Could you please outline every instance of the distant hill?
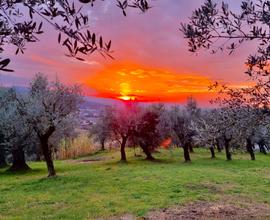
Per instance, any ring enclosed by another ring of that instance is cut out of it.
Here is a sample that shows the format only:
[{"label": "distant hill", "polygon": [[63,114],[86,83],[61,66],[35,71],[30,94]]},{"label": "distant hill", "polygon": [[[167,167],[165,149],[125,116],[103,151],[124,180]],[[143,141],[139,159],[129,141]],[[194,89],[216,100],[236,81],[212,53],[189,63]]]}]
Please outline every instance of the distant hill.
[{"label": "distant hill", "polygon": [[84,99],[84,103],[81,104],[81,108],[88,108],[95,109],[100,110],[98,109],[105,108],[107,106],[115,105],[119,105],[119,101],[114,100],[112,99],[100,98],[85,96]]},{"label": "distant hill", "polygon": [[15,86],[13,87],[18,94],[26,94],[28,92],[29,88],[21,86]]},{"label": "distant hill", "polygon": [[88,97],[84,97],[84,101],[80,106],[81,109],[92,109],[99,110],[106,107],[107,106],[109,105],[105,103],[102,103],[90,100]]},{"label": "distant hill", "polygon": [[[119,103],[119,102],[115,100],[103,98],[98,98],[94,97],[84,96],[84,101],[81,105],[80,108],[86,108],[99,110],[107,106],[114,105],[120,104]],[[18,94],[25,94],[28,92],[29,88],[24,86],[13,86],[13,87]]]}]

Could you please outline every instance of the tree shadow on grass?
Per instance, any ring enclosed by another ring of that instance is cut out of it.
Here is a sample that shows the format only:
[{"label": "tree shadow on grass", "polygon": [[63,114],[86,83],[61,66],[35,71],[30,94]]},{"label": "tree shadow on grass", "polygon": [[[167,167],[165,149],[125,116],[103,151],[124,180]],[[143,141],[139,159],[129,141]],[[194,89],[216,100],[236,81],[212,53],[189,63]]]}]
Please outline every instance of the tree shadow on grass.
[{"label": "tree shadow on grass", "polygon": [[[24,191],[24,192],[28,191],[33,192],[48,191],[63,192],[67,189],[82,189],[86,187],[90,184],[91,186],[91,178],[86,177],[68,176],[63,176],[59,175],[59,176],[50,177],[50,178],[45,177],[25,182],[18,185],[18,190]],[[56,186],[61,186],[61,188],[60,188]]]},{"label": "tree shadow on grass", "polygon": [[[128,161],[115,160],[111,161],[107,161],[103,164],[101,166],[103,165],[108,166],[133,166],[131,165],[141,166],[150,165],[148,166],[154,165],[169,164],[167,165],[174,164],[185,164],[181,159],[177,160],[173,159],[161,158],[155,158],[151,160],[147,159],[145,158],[147,157],[133,157],[129,159],[126,160]],[[191,164],[193,163],[185,163],[187,164]]]},{"label": "tree shadow on grass", "polygon": [[43,173],[44,170],[41,168],[37,168],[31,169],[33,168],[26,170],[17,170],[19,171],[10,170],[8,166],[6,169],[4,169],[0,170],[0,175],[3,176],[19,176],[28,174],[29,175],[34,174]]},{"label": "tree shadow on grass", "polygon": [[[72,175],[68,176],[59,175],[54,177],[47,178],[46,172],[45,174],[43,169],[36,169],[25,173],[21,172],[15,173],[6,173],[0,174],[0,178],[6,177],[7,178],[9,177],[17,180],[12,182],[12,184],[8,185],[0,189],[1,192],[7,191],[11,191],[15,189],[19,192],[28,192],[53,191],[63,191],[68,188],[72,189],[76,188],[81,189],[92,183],[93,178],[86,176],[76,176]],[[33,176],[33,172],[34,174],[38,173],[38,175]],[[21,178],[15,178],[19,176]],[[61,186],[60,188],[57,186]],[[30,178],[23,178],[28,177]]]}]

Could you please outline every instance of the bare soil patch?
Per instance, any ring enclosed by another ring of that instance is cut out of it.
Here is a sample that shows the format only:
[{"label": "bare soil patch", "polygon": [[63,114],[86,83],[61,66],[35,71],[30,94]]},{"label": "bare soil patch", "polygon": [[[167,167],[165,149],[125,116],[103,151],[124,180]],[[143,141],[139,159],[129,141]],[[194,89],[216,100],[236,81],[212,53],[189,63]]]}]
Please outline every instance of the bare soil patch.
[{"label": "bare soil patch", "polygon": [[270,206],[266,204],[262,203],[256,203],[249,200],[237,199],[232,198],[228,198],[221,201],[213,202],[201,201],[190,204],[186,206],[176,206],[172,208],[165,209],[151,212],[144,218],[150,220],[157,220],[155,219],[164,220],[251,220],[249,219],[258,220],[266,220],[270,219]]},{"label": "bare soil patch", "polygon": [[[139,218],[135,216],[130,214],[126,214],[121,216],[116,216],[104,219],[109,220],[251,220],[270,220],[270,207],[268,204],[260,203],[253,201],[250,198],[234,197],[225,196],[222,200],[214,202],[200,201],[191,203],[184,206],[176,206],[160,210],[153,211],[149,213],[144,217]],[[103,219],[102,217],[97,220]]]}]

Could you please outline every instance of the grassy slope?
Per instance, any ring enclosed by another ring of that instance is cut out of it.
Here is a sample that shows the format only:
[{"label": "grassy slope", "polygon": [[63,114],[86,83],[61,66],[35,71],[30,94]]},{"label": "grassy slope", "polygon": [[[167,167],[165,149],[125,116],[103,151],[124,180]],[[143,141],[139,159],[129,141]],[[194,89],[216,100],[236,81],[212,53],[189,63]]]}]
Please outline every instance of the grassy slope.
[{"label": "grassy slope", "polygon": [[257,161],[250,161],[248,155],[234,155],[234,160],[230,162],[224,161],[225,155],[219,154],[216,160],[209,159],[209,152],[202,150],[192,155],[193,163],[189,164],[182,163],[182,154],[181,150],[176,150],[171,154],[168,150],[154,156],[160,158],[160,162],[151,162],[145,161],[141,158],[134,158],[129,151],[129,163],[125,164],[117,162],[119,159],[118,152],[97,154],[92,157],[107,157],[106,161],[84,164],[65,161],[57,161],[56,166],[59,177],[50,179],[43,178],[46,174],[45,163],[30,163],[32,170],[29,174],[8,174],[0,169],[0,219],[86,219],[131,213],[141,216],[151,209],[170,206],[178,203],[182,204],[188,201],[201,200],[211,200],[218,199],[224,195],[241,196],[249,196],[257,200],[270,204],[270,156],[257,155]]}]

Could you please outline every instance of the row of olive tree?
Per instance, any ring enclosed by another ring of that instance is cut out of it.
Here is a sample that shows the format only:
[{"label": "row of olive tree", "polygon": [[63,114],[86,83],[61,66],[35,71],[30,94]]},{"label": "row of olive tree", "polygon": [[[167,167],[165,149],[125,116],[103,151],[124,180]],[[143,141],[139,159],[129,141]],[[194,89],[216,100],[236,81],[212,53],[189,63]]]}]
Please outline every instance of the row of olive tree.
[{"label": "row of olive tree", "polygon": [[209,110],[202,110],[197,107],[196,100],[189,98],[186,106],[182,107],[179,106],[167,107],[161,104],[142,107],[136,104],[128,104],[120,108],[109,108],[105,109],[101,116],[99,121],[91,128],[90,135],[96,139],[101,145],[104,151],[106,142],[118,142],[120,147],[121,157],[121,161],[126,161],[126,146],[139,146],[145,154],[147,160],[153,160],[152,152],[157,148],[163,145],[164,140],[170,140],[169,144],[183,148],[185,162],[191,161],[190,154],[193,150],[193,146],[197,146],[209,148],[211,153],[211,157],[215,159],[215,150],[221,151],[225,150],[227,160],[232,160],[232,152],[235,150],[241,150],[249,153],[252,160],[255,160],[254,145],[259,144],[261,152],[266,153],[266,147],[270,139],[268,134],[269,127],[268,118],[261,109],[242,107],[237,108],[225,107]]},{"label": "row of olive tree", "polygon": [[213,110],[205,111],[200,119],[193,123],[192,125],[197,134],[194,137],[195,142],[210,149],[212,158],[215,158],[215,153],[214,148],[216,147],[218,150],[225,149],[227,160],[232,160],[232,150],[237,149],[248,152],[250,155],[252,160],[255,160],[254,147],[256,143],[259,147],[261,152],[266,153],[269,141],[269,116],[265,115],[263,111],[259,109],[244,107],[235,108],[227,107],[223,107]]},{"label": "row of olive tree", "polygon": [[140,146],[146,155],[148,160],[153,160],[152,156],[151,151],[157,147],[160,139],[158,132],[158,126],[161,110],[165,106],[151,106],[147,108],[143,108],[139,106],[135,103],[126,103],[126,105],[121,107],[109,107],[104,110],[101,115],[100,119],[90,130],[90,135],[96,139],[101,145],[103,150],[105,147],[105,142],[114,141],[119,144],[120,148],[121,156],[121,161],[127,161],[126,152],[126,147],[128,143],[132,143],[133,145]]},{"label": "row of olive tree", "polygon": [[22,170],[29,169],[25,161],[25,152],[29,147],[30,145],[34,145],[37,151],[41,150],[44,159],[45,159],[48,170],[48,175],[52,176],[56,175],[52,155],[55,144],[57,142],[65,135],[68,129],[75,129],[72,127],[67,125],[71,124],[78,111],[79,105],[82,100],[80,87],[76,86],[67,86],[56,80],[50,82],[47,77],[41,74],[37,74],[30,84],[29,91],[25,94],[19,94],[13,89],[5,88],[1,88],[0,93],[0,132],[1,136],[0,143],[2,164],[5,164],[4,152],[9,151],[12,155],[12,165],[9,170]]},{"label": "row of olive tree", "polygon": [[270,37],[269,33],[270,27],[269,11],[270,7],[269,1],[253,0],[245,0],[239,1],[240,10],[234,12],[225,1],[219,2],[212,0],[205,0],[204,4],[193,12],[188,23],[182,24],[180,28],[188,42],[190,52],[196,52],[201,49],[207,49],[214,53],[228,50],[230,55],[242,44],[251,42],[257,47],[257,51],[248,57],[246,63],[247,68],[246,73],[256,85],[245,88],[241,88],[237,89],[222,85],[221,87],[217,82],[210,89],[216,89],[222,95],[214,102],[220,105],[222,109],[217,113],[206,116],[207,119],[202,121],[195,126],[201,135],[200,137],[211,147],[214,141],[223,140],[226,146],[227,158],[231,160],[231,155],[228,147],[230,143],[236,140],[236,142],[246,142],[247,151],[251,154],[251,157],[254,161],[255,157],[252,147],[253,143],[258,143],[262,152],[266,153],[265,146],[267,142],[267,136],[269,128],[270,86],[269,73]]},{"label": "row of olive tree", "polygon": [[128,144],[140,147],[146,156],[146,160],[153,160],[152,152],[161,145],[164,140],[170,139],[173,144],[184,148],[184,157],[185,161],[190,161],[190,154],[193,150],[193,142],[192,138],[195,134],[191,126],[193,119],[200,117],[200,110],[197,106],[196,102],[193,98],[189,98],[187,106],[183,110],[178,105],[172,108],[168,108],[162,104],[154,104],[146,107],[138,105],[137,103],[125,103],[123,107],[112,108],[112,107],[105,109],[101,115],[100,119],[90,130],[90,135],[95,138],[96,141],[100,142],[103,150],[105,147],[105,143],[111,141],[115,141],[119,143],[122,161],[127,161],[125,148]]}]

